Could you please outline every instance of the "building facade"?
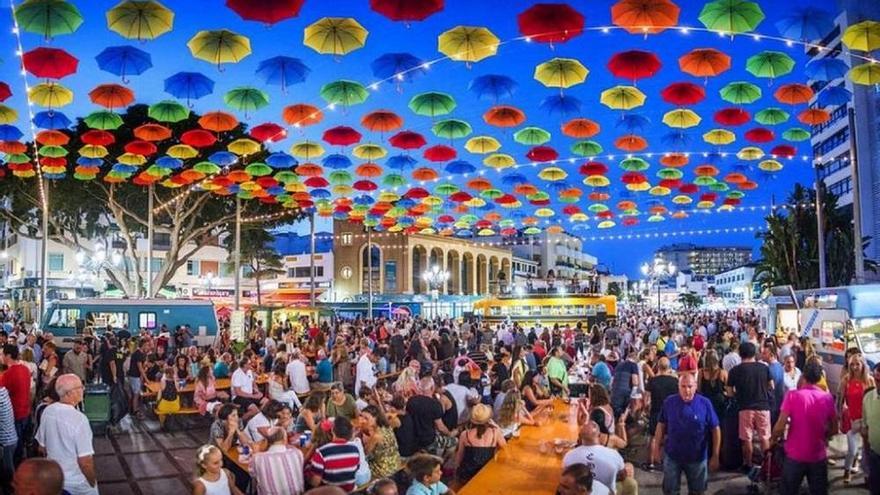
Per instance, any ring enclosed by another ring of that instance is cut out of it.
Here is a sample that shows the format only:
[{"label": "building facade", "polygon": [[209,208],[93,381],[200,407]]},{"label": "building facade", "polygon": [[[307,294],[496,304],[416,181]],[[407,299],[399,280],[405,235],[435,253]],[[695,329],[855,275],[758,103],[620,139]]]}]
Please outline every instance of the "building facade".
[{"label": "building facade", "polygon": [[715,275],[720,272],[751,262],[752,258],[752,249],[748,247],[736,246],[726,246],[722,247],[710,246],[698,246],[688,243],[680,243],[660,247],[655,253],[655,258],[661,259],[665,263],[674,265],[679,272],[689,271],[695,276],[699,277]]},{"label": "building facade", "polygon": [[729,304],[746,304],[760,297],[760,290],[753,281],[756,265],[752,264],[748,264],[717,274],[714,278],[714,288],[716,297],[722,298]]}]

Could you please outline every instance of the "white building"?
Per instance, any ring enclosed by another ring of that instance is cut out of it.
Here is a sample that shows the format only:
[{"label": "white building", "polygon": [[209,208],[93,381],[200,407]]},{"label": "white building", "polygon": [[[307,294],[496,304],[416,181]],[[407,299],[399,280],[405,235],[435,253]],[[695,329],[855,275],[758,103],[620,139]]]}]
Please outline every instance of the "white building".
[{"label": "white building", "polygon": [[540,266],[538,262],[531,259],[514,255],[512,259],[513,283],[517,286],[524,286],[529,279],[534,279],[538,277]]},{"label": "white building", "polygon": [[709,295],[709,288],[713,283],[713,277],[696,275],[689,270],[677,271],[675,282],[676,291],[679,293],[691,293],[704,298]]},{"label": "white building", "polygon": [[748,264],[717,274],[714,279],[714,288],[716,296],[722,298],[729,304],[747,304],[760,296],[760,291],[755,289],[755,285],[753,281],[755,270],[755,264]]}]

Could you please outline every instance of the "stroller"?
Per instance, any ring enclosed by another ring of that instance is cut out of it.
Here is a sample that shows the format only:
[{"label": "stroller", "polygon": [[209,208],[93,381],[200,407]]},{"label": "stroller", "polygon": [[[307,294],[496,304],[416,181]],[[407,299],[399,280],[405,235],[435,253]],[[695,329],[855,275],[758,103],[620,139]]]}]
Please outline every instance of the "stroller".
[{"label": "stroller", "polygon": [[761,455],[760,471],[749,487],[749,493],[758,494],[767,494],[778,493],[783,471],[783,463],[785,455],[782,441]]}]

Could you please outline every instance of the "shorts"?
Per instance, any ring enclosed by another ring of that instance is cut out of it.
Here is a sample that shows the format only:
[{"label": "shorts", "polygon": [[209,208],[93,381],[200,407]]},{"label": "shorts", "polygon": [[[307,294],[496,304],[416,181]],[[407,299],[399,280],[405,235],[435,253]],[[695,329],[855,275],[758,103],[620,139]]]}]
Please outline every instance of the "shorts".
[{"label": "shorts", "polygon": [[740,440],[745,441],[752,441],[754,433],[759,440],[769,440],[771,435],[770,412],[765,410],[741,410],[738,415],[739,433]]},{"label": "shorts", "polygon": [[233,399],[233,403],[239,406],[240,413],[241,415],[245,414],[251,405],[253,405],[259,408],[260,402],[258,399],[237,396]]},{"label": "shorts", "polygon": [[134,395],[140,395],[142,388],[142,383],[140,377],[134,377],[128,376],[127,379],[129,387],[130,392]]}]

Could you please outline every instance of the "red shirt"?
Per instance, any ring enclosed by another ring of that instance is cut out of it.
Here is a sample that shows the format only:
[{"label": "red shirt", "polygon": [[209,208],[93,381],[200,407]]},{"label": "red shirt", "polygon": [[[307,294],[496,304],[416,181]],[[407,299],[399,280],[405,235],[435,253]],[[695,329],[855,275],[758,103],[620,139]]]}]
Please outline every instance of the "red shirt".
[{"label": "red shirt", "polygon": [[543,360],[545,357],[547,352],[545,348],[542,346],[537,345],[533,346],[533,352],[537,358],[539,362]]},{"label": "red shirt", "polygon": [[697,371],[697,359],[690,353],[680,357],[677,371],[681,372],[690,371]]},{"label": "red shirt", "polygon": [[29,369],[24,365],[19,363],[10,367],[0,377],[0,386],[6,387],[9,393],[13,408],[14,420],[20,420],[28,417],[30,412],[30,387],[31,379]]}]

